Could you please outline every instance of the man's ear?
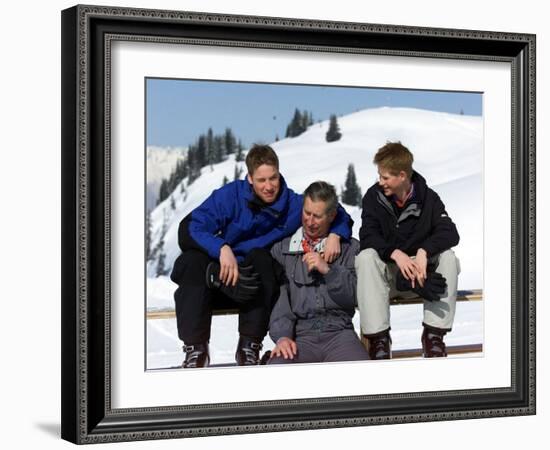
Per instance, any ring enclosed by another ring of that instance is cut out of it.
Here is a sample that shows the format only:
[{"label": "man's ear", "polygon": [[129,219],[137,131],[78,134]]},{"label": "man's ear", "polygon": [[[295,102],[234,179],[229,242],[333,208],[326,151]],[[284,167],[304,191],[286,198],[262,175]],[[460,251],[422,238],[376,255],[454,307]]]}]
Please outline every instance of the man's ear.
[{"label": "man's ear", "polygon": [[249,173],[248,175],[247,173],[247,180],[251,186],[253,183],[252,178]]}]

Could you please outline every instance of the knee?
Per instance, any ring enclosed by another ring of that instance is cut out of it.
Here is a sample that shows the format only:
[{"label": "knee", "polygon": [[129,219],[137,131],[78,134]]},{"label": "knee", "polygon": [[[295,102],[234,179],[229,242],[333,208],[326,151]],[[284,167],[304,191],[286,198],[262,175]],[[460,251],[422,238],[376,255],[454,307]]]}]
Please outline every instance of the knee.
[{"label": "knee", "polygon": [[172,281],[180,285],[184,279],[194,279],[204,277],[207,265],[212,259],[206,254],[197,250],[187,250],[181,254],[176,260],[173,267],[170,277]]},{"label": "knee", "polygon": [[355,257],[355,266],[357,270],[379,264],[381,260],[376,250],[371,248],[363,250]]},{"label": "knee", "polygon": [[263,248],[253,248],[247,255],[246,259],[263,259],[267,258],[271,259],[271,255],[269,251]]},{"label": "knee", "polygon": [[251,264],[258,268],[266,267],[270,268],[272,263],[273,259],[270,252],[263,248],[254,248],[249,252],[245,258],[245,264]]},{"label": "knee", "polygon": [[439,256],[438,267],[446,267],[452,269],[456,269],[457,273],[459,270],[459,262],[453,250],[449,249],[442,252]]}]

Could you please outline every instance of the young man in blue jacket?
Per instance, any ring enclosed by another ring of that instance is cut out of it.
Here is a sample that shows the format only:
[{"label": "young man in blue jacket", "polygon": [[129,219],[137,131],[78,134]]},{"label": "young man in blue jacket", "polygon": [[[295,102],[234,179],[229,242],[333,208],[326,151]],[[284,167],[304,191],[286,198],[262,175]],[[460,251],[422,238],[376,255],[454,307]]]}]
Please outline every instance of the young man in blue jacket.
[{"label": "young man in blue jacket", "polygon": [[408,293],[412,291],[424,299],[423,332],[421,338],[424,357],[438,357],[447,356],[444,335],[451,330],[454,319],[459,262],[451,248],[459,243],[459,234],[437,193],[428,187],[424,178],[412,168],[413,154],[399,142],[387,144],[378,150],[373,161],[378,167],[379,181],[369,188],[362,201],[362,225],[360,231],[360,241],[361,251],[355,261],[358,279],[357,292],[362,334],[367,338],[370,359],[391,359],[390,314],[389,299],[400,291]]},{"label": "young man in blue jacket", "polygon": [[[179,285],[174,295],[179,338],[184,342],[185,358],[183,368],[208,367],[210,360],[208,348],[213,304],[228,302],[239,309],[239,338],[235,357],[238,365],[258,365],[263,339],[267,333],[271,310],[279,292],[277,273],[281,271],[269,252],[271,245],[296,231],[301,222],[302,196],[289,189],[279,171],[279,162],[276,154],[270,146],[256,145],[247,153],[246,162],[248,172],[246,180],[236,180],[216,190],[198,207],[181,221],[178,232],[178,240],[182,253],[175,262],[170,278]],[[351,236],[351,219],[340,206],[327,245],[325,255],[326,261],[332,261],[340,254],[340,238],[348,240]]]}]

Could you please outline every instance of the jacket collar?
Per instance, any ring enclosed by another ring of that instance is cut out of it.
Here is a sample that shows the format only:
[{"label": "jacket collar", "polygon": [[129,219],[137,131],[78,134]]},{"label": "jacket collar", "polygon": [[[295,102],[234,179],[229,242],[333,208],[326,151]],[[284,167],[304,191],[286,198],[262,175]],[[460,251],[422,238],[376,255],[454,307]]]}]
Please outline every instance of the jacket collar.
[{"label": "jacket collar", "polygon": [[[289,239],[288,249],[287,254],[305,253],[302,247],[302,241],[304,237],[303,228],[304,227],[300,227]],[[326,241],[326,237],[321,240],[321,241],[316,247],[317,251],[323,252],[325,247]]]},{"label": "jacket collar", "polygon": [[257,197],[251,185],[247,179],[241,181],[245,184],[244,189],[244,197],[250,209],[254,211],[266,210],[277,215],[284,211],[287,208],[289,192],[284,176],[280,175],[280,189],[276,200],[271,204],[267,204]]},{"label": "jacket collar", "polygon": [[406,202],[404,208],[400,212],[398,218],[390,198],[385,196],[382,189],[377,182],[376,187],[376,199],[386,210],[395,216],[398,220],[400,222],[411,216],[419,217],[422,211],[422,205],[425,195],[427,187],[425,180],[418,172],[414,171],[411,177],[411,181],[414,186],[414,196]]},{"label": "jacket collar", "polygon": [[[425,196],[426,191],[427,187],[426,181],[422,175],[415,171],[414,170],[411,178],[411,182],[414,186],[414,195],[408,200],[406,204],[413,202],[422,203]],[[384,198],[387,202],[387,204],[390,204],[390,198],[385,196],[381,187],[378,182],[373,185],[376,187],[377,197]]]}]

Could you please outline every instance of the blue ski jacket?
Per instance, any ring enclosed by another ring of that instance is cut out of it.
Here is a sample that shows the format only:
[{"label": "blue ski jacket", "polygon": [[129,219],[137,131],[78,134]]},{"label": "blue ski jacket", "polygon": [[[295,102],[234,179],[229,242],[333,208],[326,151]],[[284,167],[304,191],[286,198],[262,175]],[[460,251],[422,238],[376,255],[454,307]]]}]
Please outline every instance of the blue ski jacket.
[{"label": "blue ski jacket", "polygon": [[[178,233],[178,242],[181,250],[198,249],[208,254],[211,258],[218,259],[222,245],[228,244],[239,262],[254,248],[270,248],[272,244],[294,233],[301,225],[301,214],[303,202],[303,196],[292,191],[281,175],[279,196],[274,203],[267,205],[261,202],[255,195],[251,185],[247,180],[236,180],[214,191],[207,199],[180,222]],[[329,231],[337,234],[344,240],[350,240],[353,221],[339,204],[337,215]]]}]

